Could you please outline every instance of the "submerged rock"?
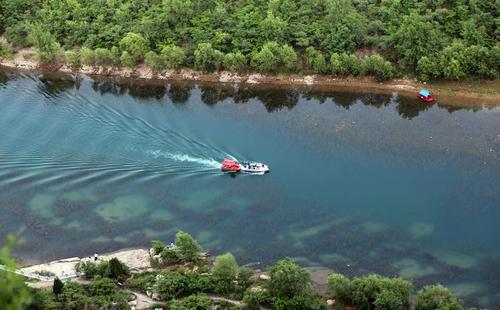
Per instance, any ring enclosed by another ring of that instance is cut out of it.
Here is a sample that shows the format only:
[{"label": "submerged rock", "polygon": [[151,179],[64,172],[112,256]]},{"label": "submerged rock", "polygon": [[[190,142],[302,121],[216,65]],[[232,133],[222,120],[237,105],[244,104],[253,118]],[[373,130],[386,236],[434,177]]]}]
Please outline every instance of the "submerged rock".
[{"label": "submerged rock", "polygon": [[116,198],[113,202],[103,204],[97,207],[95,211],[101,217],[107,221],[112,222],[121,222],[131,220],[140,216],[148,212],[149,206],[146,198],[142,196],[138,195],[130,195]]},{"label": "submerged rock", "polygon": [[411,236],[415,239],[421,238],[430,235],[434,232],[434,225],[426,223],[415,223],[410,227],[409,232]]},{"label": "submerged rock", "polygon": [[404,278],[413,279],[433,274],[437,271],[431,266],[424,266],[415,260],[410,258],[406,258],[408,259],[403,259],[392,264],[396,268],[400,270],[399,274]]}]

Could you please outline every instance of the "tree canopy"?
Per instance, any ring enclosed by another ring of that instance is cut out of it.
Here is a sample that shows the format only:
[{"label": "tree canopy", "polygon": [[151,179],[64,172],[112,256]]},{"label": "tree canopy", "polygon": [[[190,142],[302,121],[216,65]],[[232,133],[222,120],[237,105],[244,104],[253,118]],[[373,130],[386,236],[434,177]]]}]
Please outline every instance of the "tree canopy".
[{"label": "tree canopy", "polygon": [[[236,71],[253,70],[272,73],[301,71],[319,74],[349,75],[358,73],[339,69],[338,55],[353,55],[362,63],[366,56],[377,55],[389,63],[374,71],[368,70],[358,72],[373,75],[381,80],[406,74],[415,74],[422,79],[498,78],[500,53],[499,8],[498,3],[490,0],[412,1],[387,0],[383,1],[369,0],[240,0],[218,1],[192,0],[167,0],[159,1],[137,0],[94,1],[82,0],[0,0],[0,32],[13,47],[35,46],[40,62],[51,62],[67,58],[73,68],[78,64],[73,53],[63,57],[62,50],[100,49],[101,56],[109,56],[103,49],[111,51],[114,47],[113,61],[93,62],[92,65],[115,64],[131,67],[144,60],[153,70],[176,69],[182,66],[191,67],[206,71],[218,70],[224,68]],[[327,65],[329,59],[335,60],[335,64]]]}]

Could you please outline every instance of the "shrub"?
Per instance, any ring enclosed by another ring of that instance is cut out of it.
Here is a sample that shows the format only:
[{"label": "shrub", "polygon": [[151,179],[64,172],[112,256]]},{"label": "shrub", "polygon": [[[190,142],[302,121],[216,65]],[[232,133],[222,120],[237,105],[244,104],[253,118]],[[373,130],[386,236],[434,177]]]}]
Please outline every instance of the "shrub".
[{"label": "shrub", "polygon": [[55,295],[58,295],[62,293],[64,287],[64,283],[58,278],[56,277],[53,282],[53,286],[52,290]]},{"label": "shrub", "polygon": [[352,75],[356,76],[360,74],[362,70],[362,66],[361,62],[358,57],[352,54],[340,53],[342,54],[332,53],[330,60],[330,69],[332,74],[342,76]]},{"label": "shrub", "polygon": [[263,46],[261,50],[253,55],[252,60],[252,66],[262,72],[275,73],[280,71],[285,72],[291,72],[297,70],[297,56],[295,52],[291,46],[287,45],[280,46],[275,42],[268,42]]},{"label": "shrub", "polygon": [[80,52],[81,56],[82,63],[86,65],[92,66],[95,65],[96,61],[96,59],[95,52],[92,50],[86,47],[83,47]]},{"label": "shrub", "polygon": [[[31,302],[31,295],[29,290],[24,281],[24,278],[14,273],[3,271],[5,270],[0,270],[0,309],[23,309]],[[15,260],[10,257],[9,254],[16,242],[15,236],[9,235],[5,246],[0,249],[0,263],[10,269],[16,269],[17,267]]]},{"label": "shrub", "polygon": [[225,55],[223,60],[224,68],[231,71],[236,72],[240,72],[246,67],[247,63],[246,57],[240,52],[238,51],[234,53],[229,53]]},{"label": "shrub", "polygon": [[0,43],[0,59],[12,59],[14,55],[13,51],[7,46],[1,42]]},{"label": "shrub", "polygon": [[418,292],[418,302],[415,310],[431,310],[438,309],[455,310],[459,310],[463,309],[460,303],[455,296],[453,296],[449,290],[441,285],[434,285],[430,286],[426,286]]},{"label": "shrub", "polygon": [[184,292],[186,287],[185,278],[181,273],[177,272],[162,273],[157,275],[153,286],[153,290],[158,294],[161,300],[165,300],[167,301],[176,298],[180,297],[179,295]]},{"label": "shrub", "polygon": [[267,42],[262,48],[259,52],[254,54],[252,58],[252,66],[258,70],[262,72],[276,72],[279,70],[280,62],[280,49],[279,45],[275,42]]},{"label": "shrub", "polygon": [[164,248],[160,254],[164,264],[166,265],[173,264],[177,263],[179,261],[179,257],[178,252],[174,249]]},{"label": "shrub", "polygon": [[188,262],[196,262],[200,259],[200,255],[202,248],[198,243],[198,242],[193,239],[191,235],[182,231],[177,232],[175,242],[179,257],[180,260]]},{"label": "shrub", "polygon": [[440,76],[440,68],[437,62],[433,59],[426,56],[422,56],[419,60],[417,64],[416,72],[418,76],[418,78],[422,81],[427,81],[431,79],[431,78],[435,78]]},{"label": "shrub", "polygon": [[197,69],[207,72],[221,69],[220,68],[223,60],[223,54],[218,50],[214,49],[210,43],[200,43],[194,53],[194,64]]},{"label": "shrub", "polygon": [[126,51],[124,51],[120,57],[120,62],[122,66],[129,68],[133,68],[135,65],[135,61],[133,57]]},{"label": "shrub", "polygon": [[286,72],[293,72],[297,70],[298,66],[297,62],[298,58],[294,49],[289,45],[284,44],[281,48],[281,52],[280,54],[282,65],[282,70]]},{"label": "shrub", "polygon": [[291,298],[295,296],[311,290],[312,286],[311,286],[309,274],[289,258],[279,261],[270,268],[270,278],[268,285],[271,296],[279,298]]},{"label": "shrub", "polygon": [[238,265],[233,255],[227,252],[226,254],[215,257],[214,265],[212,270],[212,274],[215,280],[215,287],[217,292],[224,293],[234,291],[233,281],[235,281],[238,270]]},{"label": "shrub", "polygon": [[305,59],[307,64],[315,74],[321,74],[326,73],[327,69],[326,62],[324,57],[322,53],[314,48],[315,47],[308,47],[305,52]]},{"label": "shrub", "polygon": [[213,307],[213,303],[206,295],[199,294],[195,295],[192,295],[183,299],[170,301],[168,309],[173,310],[211,310]]},{"label": "shrub", "polygon": [[343,304],[351,304],[350,280],[344,276],[337,273],[333,273],[328,276],[328,286],[332,294],[337,300]]},{"label": "shrub", "polygon": [[63,51],[60,46],[55,37],[50,33],[44,30],[40,24],[35,24],[30,27],[29,32],[28,39],[31,44],[36,48],[37,52],[37,60],[44,64],[48,63],[57,62],[63,58]]},{"label": "shrub", "polygon": [[114,46],[113,46],[110,51],[111,51],[111,56],[112,64],[115,65],[120,65],[121,61],[120,60],[120,53],[118,47]]},{"label": "shrub", "polygon": [[157,240],[153,240],[151,246],[153,250],[153,255],[157,255],[161,253],[165,247],[164,243],[161,241]]},{"label": "shrub", "polygon": [[146,53],[145,58],[145,62],[152,70],[157,71],[161,70],[165,67],[164,60],[163,56],[157,54],[153,51],[150,51]]},{"label": "shrub", "polygon": [[364,70],[363,70],[366,74],[373,75],[377,81],[386,81],[392,79],[393,75],[393,70],[391,62],[386,61],[379,55],[372,55],[365,58],[363,64]]},{"label": "shrub", "polygon": [[270,303],[271,299],[267,290],[262,290],[252,291],[251,289],[247,289],[245,292],[242,300],[246,307],[245,309],[252,310],[260,310],[262,306]]},{"label": "shrub", "polygon": [[117,258],[113,258],[108,261],[101,261],[97,264],[91,261],[79,262],[75,268],[77,272],[83,272],[85,279],[92,279],[97,276],[104,277],[108,277],[120,281],[124,281],[129,274],[129,270],[127,266],[121,262]]},{"label": "shrub", "polygon": [[55,301],[55,297],[54,293],[48,290],[40,289],[32,289],[31,292],[32,299],[31,304],[26,308],[32,310],[56,310],[60,309]]},{"label": "shrub", "polygon": [[71,69],[76,70],[80,68],[81,64],[80,56],[78,52],[77,51],[69,50],[70,51],[66,51],[65,54],[66,63]]},{"label": "shrub", "polygon": [[387,290],[382,290],[377,296],[374,302],[375,309],[380,310],[397,310],[408,309],[408,307],[404,305],[401,299],[394,292]]},{"label": "shrub", "polygon": [[155,274],[150,272],[141,272],[143,273],[138,273],[132,274],[132,276],[128,279],[127,279],[125,283],[126,287],[131,289],[132,290],[136,290],[142,292],[146,292],[147,290],[151,290],[151,286],[154,284]]},{"label": "shrub", "polygon": [[113,63],[113,57],[111,51],[105,48],[98,48],[94,50],[95,59],[95,63],[98,65],[109,65]]},{"label": "shrub", "polygon": [[[119,44],[120,48],[123,52],[127,52],[133,60],[134,64],[138,61],[143,58],[149,49],[149,44],[147,40],[139,34],[134,33],[129,31],[125,37],[120,40]],[[128,68],[132,66],[126,65]],[[123,53],[122,56],[123,58]],[[123,60],[122,63],[123,65]]]},{"label": "shrub", "polygon": [[184,51],[182,48],[172,44],[166,46],[162,49],[161,54],[163,56],[163,60],[167,69],[177,69],[181,67],[184,63],[186,59],[186,56]]},{"label": "shrub", "polygon": [[76,265],[75,270],[80,273],[83,273],[85,278],[90,279],[94,278],[98,273],[98,271],[97,264],[93,262],[89,261],[82,261],[84,262],[80,262]]},{"label": "shrub", "polygon": [[244,267],[240,267],[238,270],[237,277],[238,283],[241,288],[245,289],[251,286],[253,282],[251,278],[253,276],[254,272],[250,268]]},{"label": "shrub", "polygon": [[15,47],[25,48],[30,46],[31,44],[28,38],[29,32],[26,24],[24,23],[18,23],[14,25],[6,28],[5,33],[5,37],[7,41]]},{"label": "shrub", "polygon": [[95,296],[108,296],[114,294],[117,289],[116,285],[115,284],[111,279],[107,278],[100,278],[98,277],[91,282],[90,289],[91,294]]},{"label": "shrub", "polygon": [[108,271],[106,275],[107,276],[112,279],[118,280],[119,281],[123,281],[127,278],[130,273],[129,272],[129,268],[123,263],[116,258],[114,257],[109,260]]}]

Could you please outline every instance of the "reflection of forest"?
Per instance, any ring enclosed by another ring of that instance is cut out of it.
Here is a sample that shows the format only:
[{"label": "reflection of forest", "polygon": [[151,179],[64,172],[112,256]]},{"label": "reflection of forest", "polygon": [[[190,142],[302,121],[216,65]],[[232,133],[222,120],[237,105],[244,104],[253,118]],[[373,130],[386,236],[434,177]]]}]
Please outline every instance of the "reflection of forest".
[{"label": "reflection of forest", "polygon": [[[106,94],[121,95],[127,94],[137,99],[151,100],[161,100],[166,96],[173,104],[184,104],[188,102],[194,90],[199,90],[203,103],[207,105],[212,106],[225,100],[230,100],[237,104],[246,103],[253,99],[260,101],[269,113],[286,108],[291,110],[302,98],[306,100],[316,100],[320,104],[330,101],[338,106],[348,109],[357,103],[378,108],[384,107],[394,104],[399,115],[406,119],[411,119],[417,116],[422,112],[430,108],[432,104],[424,103],[413,97],[390,94],[343,91],[330,91],[309,89],[303,90],[279,87],[274,88],[257,85],[197,84],[186,82],[178,82],[166,84],[158,81],[129,80],[125,79],[96,79],[91,82],[92,89],[102,95]],[[38,91],[53,96],[70,89],[79,89],[83,79],[79,76],[50,76],[42,75],[39,79]],[[15,74],[0,73],[0,85],[5,84],[19,76]],[[482,108],[439,106],[450,112],[466,109],[476,111]]]}]

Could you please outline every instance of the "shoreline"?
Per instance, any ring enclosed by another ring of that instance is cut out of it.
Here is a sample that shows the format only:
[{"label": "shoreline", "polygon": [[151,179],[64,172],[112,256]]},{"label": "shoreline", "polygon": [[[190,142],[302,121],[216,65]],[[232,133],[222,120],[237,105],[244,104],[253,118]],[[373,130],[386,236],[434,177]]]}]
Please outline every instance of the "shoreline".
[{"label": "shoreline", "polygon": [[500,106],[500,81],[450,82],[421,83],[415,80],[407,79],[396,79],[387,82],[381,83],[370,77],[362,77],[358,78],[352,77],[339,78],[326,75],[309,75],[289,74],[267,75],[251,72],[242,74],[226,71],[218,71],[210,73],[199,72],[191,69],[171,70],[164,70],[160,72],[154,72],[143,64],[137,66],[132,69],[128,69],[112,66],[82,66],[79,70],[74,70],[65,65],[41,66],[35,61],[31,59],[24,59],[19,53],[11,60],[0,60],[0,66],[12,70],[18,71],[48,73],[75,74],[82,74],[94,77],[107,77],[156,81],[184,81],[206,83],[241,84],[270,87],[305,87],[319,91],[332,90],[349,90],[359,92],[368,92],[373,91],[385,93],[397,92],[405,95],[414,96],[421,88],[429,88],[434,94],[438,104],[459,107],[486,107],[490,108]]}]

